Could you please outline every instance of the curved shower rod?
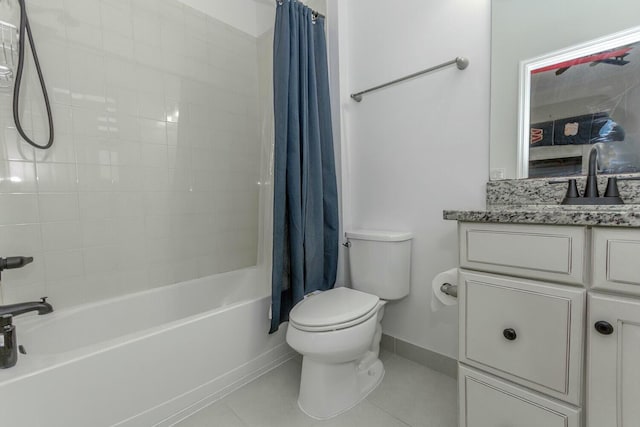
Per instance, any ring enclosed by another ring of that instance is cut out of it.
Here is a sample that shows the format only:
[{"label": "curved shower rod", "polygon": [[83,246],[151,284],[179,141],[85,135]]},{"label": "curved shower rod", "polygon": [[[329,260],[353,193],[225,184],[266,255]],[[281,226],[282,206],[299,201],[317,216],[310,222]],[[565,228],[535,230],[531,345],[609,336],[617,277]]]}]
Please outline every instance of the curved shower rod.
[{"label": "curved shower rod", "polygon": [[459,70],[463,70],[467,68],[469,64],[469,60],[463,57],[458,57],[453,60],[446,62],[400,78],[365,90],[363,91],[351,94],[350,97],[357,102],[361,102],[363,95],[395,84],[403,81],[408,80],[427,73],[455,64]]},{"label": "curved shower rod", "polygon": [[[311,9],[313,19],[317,19],[318,17],[325,18],[325,15],[322,14],[317,11],[312,9],[312,11]],[[276,0],[276,4],[278,5],[282,5],[284,0]],[[262,0],[263,4],[264,2],[268,2],[271,0]],[[305,4],[301,1],[298,2],[303,4]],[[257,0],[259,1],[261,0]]]}]

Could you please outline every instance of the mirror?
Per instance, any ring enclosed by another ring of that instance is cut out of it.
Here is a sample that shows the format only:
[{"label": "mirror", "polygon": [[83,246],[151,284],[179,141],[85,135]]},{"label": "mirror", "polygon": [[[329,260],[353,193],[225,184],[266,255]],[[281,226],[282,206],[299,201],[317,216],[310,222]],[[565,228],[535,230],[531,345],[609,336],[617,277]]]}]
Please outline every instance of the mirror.
[{"label": "mirror", "polygon": [[520,79],[519,134],[517,176],[530,178],[578,175],[586,173],[589,153],[594,145],[599,149],[599,173],[631,173],[640,171],[639,152],[640,125],[636,111],[640,110],[640,27],[636,28],[521,62]]},{"label": "mirror", "polygon": [[550,53],[555,52],[631,28],[638,25],[637,16],[640,16],[640,3],[636,0],[611,0],[605,4],[595,0],[564,0],[560,3],[556,0],[492,0],[491,112],[490,137],[490,176],[491,180],[529,177],[518,174],[519,108],[519,79],[520,62],[535,58],[540,58]]}]

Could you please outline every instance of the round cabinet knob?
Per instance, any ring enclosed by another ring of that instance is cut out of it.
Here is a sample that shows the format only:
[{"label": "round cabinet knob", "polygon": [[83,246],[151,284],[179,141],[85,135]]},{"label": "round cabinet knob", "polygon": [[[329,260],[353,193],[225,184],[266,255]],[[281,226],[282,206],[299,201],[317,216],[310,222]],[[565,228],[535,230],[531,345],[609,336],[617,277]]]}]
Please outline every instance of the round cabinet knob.
[{"label": "round cabinet knob", "polygon": [[611,335],[614,331],[614,330],[613,326],[609,323],[605,321],[597,321],[594,326],[597,332],[598,332],[603,335]]},{"label": "round cabinet knob", "polygon": [[507,340],[512,341],[516,340],[517,336],[517,334],[515,330],[511,328],[510,328],[503,330],[503,335]]}]

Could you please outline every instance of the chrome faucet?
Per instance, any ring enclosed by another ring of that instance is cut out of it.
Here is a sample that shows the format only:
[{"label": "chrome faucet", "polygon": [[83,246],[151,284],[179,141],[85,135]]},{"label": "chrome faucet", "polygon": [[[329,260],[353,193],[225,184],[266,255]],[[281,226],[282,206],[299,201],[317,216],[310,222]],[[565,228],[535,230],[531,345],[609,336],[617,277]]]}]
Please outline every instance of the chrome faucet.
[{"label": "chrome faucet", "polygon": [[15,316],[29,312],[33,311],[37,311],[39,316],[40,315],[48,314],[54,311],[52,305],[46,302],[47,297],[43,297],[40,301],[28,302],[12,304],[8,305],[0,306],[0,316],[9,314],[10,315]]}]

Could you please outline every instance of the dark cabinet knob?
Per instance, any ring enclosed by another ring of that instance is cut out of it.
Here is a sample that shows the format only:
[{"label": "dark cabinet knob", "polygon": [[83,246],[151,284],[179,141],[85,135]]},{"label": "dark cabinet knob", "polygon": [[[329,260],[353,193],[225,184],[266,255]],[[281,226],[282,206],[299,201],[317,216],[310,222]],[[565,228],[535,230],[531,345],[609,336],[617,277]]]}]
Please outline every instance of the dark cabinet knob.
[{"label": "dark cabinet knob", "polygon": [[597,332],[604,335],[611,335],[614,331],[614,330],[613,326],[609,323],[605,321],[597,321],[594,326]]},{"label": "dark cabinet knob", "polygon": [[510,328],[503,330],[503,335],[507,340],[512,341],[516,340],[517,336],[517,334],[515,330],[511,328]]}]

